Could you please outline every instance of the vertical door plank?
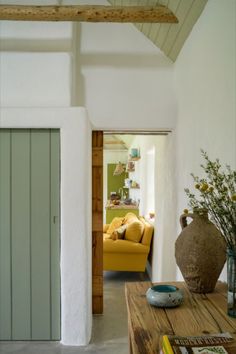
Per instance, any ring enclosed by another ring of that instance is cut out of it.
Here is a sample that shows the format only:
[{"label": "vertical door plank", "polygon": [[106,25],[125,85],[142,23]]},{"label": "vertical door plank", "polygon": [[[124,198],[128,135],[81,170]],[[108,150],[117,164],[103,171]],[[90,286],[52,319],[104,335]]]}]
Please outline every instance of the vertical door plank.
[{"label": "vertical door plank", "polygon": [[31,133],[31,232],[31,256],[32,278],[32,339],[37,340],[44,340],[52,338],[51,337],[50,298],[51,300],[50,283],[50,234],[51,229],[50,222],[51,219],[50,210],[50,134],[49,130],[32,130]]},{"label": "vertical door plank", "polygon": [[102,227],[103,219],[103,132],[99,131],[94,131],[92,134],[92,220],[92,253],[93,257],[92,268],[92,285],[93,289],[92,292],[93,314],[101,314],[103,311],[103,225]]},{"label": "vertical door plank", "polygon": [[51,130],[51,142],[50,146],[51,162],[51,226],[51,340],[60,340],[60,262],[60,228],[59,230],[60,220],[60,176],[59,172],[60,170],[60,135],[59,130]]},{"label": "vertical door plank", "polygon": [[12,165],[11,169],[12,173],[11,180],[12,187],[11,194],[11,208],[12,236],[11,240],[12,244],[12,340],[23,340],[30,339],[31,335],[30,320],[30,182],[29,178],[30,174],[30,136],[28,131],[24,130],[12,130],[12,144],[11,148],[12,154]]},{"label": "vertical door plank", "polygon": [[0,132],[0,340],[11,340],[11,241],[10,243],[11,235],[10,201],[10,151],[11,153],[10,145],[10,130],[2,129]]}]

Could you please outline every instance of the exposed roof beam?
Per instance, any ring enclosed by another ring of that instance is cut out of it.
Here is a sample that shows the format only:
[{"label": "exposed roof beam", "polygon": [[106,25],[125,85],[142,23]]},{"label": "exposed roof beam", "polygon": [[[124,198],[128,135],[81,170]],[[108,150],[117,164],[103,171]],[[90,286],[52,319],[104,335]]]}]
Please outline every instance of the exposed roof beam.
[{"label": "exposed roof beam", "polygon": [[171,10],[166,7],[161,5],[149,7],[145,6],[105,6],[95,5],[87,6],[89,5],[71,6],[42,6],[10,5],[0,5],[0,20],[29,21],[69,21],[92,22],[117,22],[122,23],[126,22],[135,23],[178,23],[178,20]]}]

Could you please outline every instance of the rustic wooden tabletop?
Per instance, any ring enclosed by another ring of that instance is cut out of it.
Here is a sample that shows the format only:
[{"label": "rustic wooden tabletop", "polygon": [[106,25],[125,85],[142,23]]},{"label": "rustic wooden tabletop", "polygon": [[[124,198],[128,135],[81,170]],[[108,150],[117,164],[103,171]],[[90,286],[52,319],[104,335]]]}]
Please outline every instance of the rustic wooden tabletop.
[{"label": "rustic wooden tabletop", "polygon": [[[128,322],[130,353],[135,354],[155,354],[159,353],[159,344],[160,336],[164,334],[173,334],[185,336],[229,332],[236,340],[236,319],[232,318],[227,315],[227,299],[226,295],[227,287],[225,283],[218,282],[216,287],[213,293],[205,294],[201,294],[191,293],[184,282],[169,282],[168,284],[174,285],[183,290],[184,298],[183,304],[175,308],[159,308],[149,305],[146,299],[146,292],[153,284],[150,282],[134,282],[125,284],[126,301],[128,313]],[[236,354],[236,344],[231,345],[230,354]]]}]

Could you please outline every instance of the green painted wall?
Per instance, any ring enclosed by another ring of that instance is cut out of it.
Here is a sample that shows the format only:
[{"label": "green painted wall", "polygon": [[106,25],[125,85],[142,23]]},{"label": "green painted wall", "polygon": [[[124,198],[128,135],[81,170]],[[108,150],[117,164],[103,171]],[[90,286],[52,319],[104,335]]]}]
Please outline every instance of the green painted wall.
[{"label": "green painted wall", "polygon": [[113,176],[114,171],[116,166],[116,164],[108,164],[107,167],[107,198],[109,201],[110,197],[110,193],[112,192],[116,192],[118,193],[120,187],[121,189],[124,185],[124,179],[128,177],[128,173],[124,172],[120,175]]},{"label": "green painted wall", "polygon": [[0,340],[60,340],[60,267],[59,263],[60,255],[59,222],[59,182],[60,158],[59,153],[60,141],[59,130],[37,129],[32,130],[16,129],[0,129]]}]

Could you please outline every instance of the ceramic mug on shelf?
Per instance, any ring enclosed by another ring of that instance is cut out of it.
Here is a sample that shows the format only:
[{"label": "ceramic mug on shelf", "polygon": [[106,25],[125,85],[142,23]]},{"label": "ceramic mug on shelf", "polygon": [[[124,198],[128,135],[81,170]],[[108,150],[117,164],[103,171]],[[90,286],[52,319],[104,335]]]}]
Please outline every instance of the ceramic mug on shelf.
[{"label": "ceramic mug on shelf", "polygon": [[135,158],[139,156],[139,152],[137,148],[132,148],[131,151],[131,158]]}]

